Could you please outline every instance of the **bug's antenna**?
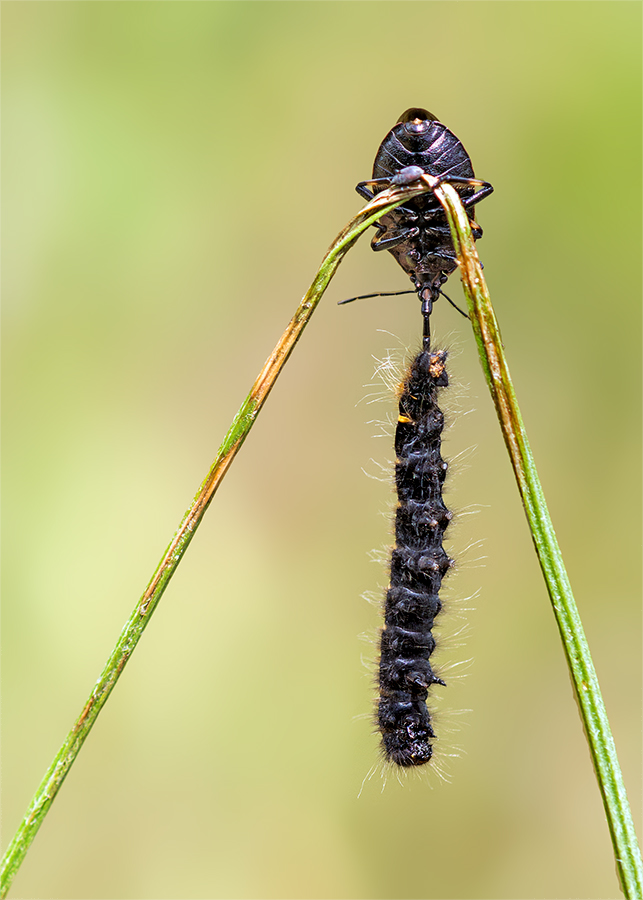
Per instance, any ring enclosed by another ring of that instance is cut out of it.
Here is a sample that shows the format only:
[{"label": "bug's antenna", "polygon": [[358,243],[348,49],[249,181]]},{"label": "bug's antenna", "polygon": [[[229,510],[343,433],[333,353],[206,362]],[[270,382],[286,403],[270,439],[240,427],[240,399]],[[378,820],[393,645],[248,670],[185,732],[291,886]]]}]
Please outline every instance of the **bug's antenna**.
[{"label": "bug's antenna", "polygon": [[[407,290],[384,292],[380,292],[357,296],[338,301],[337,300],[337,305],[344,305],[357,300],[373,298],[383,296],[395,296],[405,294],[416,293],[416,291],[412,289]],[[468,314],[461,309],[442,289],[438,289],[438,293],[442,295],[460,314],[466,318],[469,318]]]},{"label": "bug's antenna", "polygon": [[392,296],[417,292],[412,289],[407,290],[386,292],[380,292],[348,298],[337,302],[337,305],[343,305],[357,300],[374,298],[381,296]]},{"label": "bug's antenna", "polygon": [[463,316],[469,320],[469,315],[465,312],[453,301],[451,299],[448,295],[440,289],[438,289],[439,294],[440,294]]}]

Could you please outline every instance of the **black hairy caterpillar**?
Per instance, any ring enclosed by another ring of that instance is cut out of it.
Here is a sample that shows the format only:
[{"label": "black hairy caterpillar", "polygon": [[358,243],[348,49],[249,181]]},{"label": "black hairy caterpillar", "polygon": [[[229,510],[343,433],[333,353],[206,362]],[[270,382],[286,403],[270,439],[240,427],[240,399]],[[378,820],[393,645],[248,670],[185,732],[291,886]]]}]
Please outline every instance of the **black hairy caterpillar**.
[{"label": "black hairy caterpillar", "polygon": [[431,684],[446,685],[433,671],[429,660],[436,644],[431,630],[442,605],[439,596],[442,579],[453,563],[442,547],[443,535],[452,517],[441,497],[447,466],[441,455],[441,437],[445,419],[437,403],[438,392],[449,384],[446,368],[447,351],[423,349],[414,359],[402,386],[395,440],[398,505],[395,521],[395,545],[391,558],[389,587],[386,595],[384,628],[381,635],[379,678],[380,695],[377,716],[385,758],[402,767],[420,766],[431,759],[434,734],[426,701]]},{"label": "black hairy caterpillar", "polygon": [[[442,605],[439,594],[443,578],[454,563],[442,546],[444,534],[452,518],[441,497],[448,464],[441,457],[441,438],[445,419],[437,403],[440,390],[448,385],[445,350],[430,349],[430,314],[440,294],[459,309],[440,289],[458,265],[446,216],[436,197],[429,193],[406,202],[381,218],[371,245],[374,251],[388,250],[410,277],[421,303],[423,319],[423,348],[411,364],[401,387],[398,422],[395,433],[397,505],[395,524],[395,545],[392,553],[380,645],[378,723],[385,759],[403,768],[423,765],[431,759],[434,734],[426,702],[430,685],[446,683],[435,674],[429,661],[436,644],[431,630]],[[456,186],[476,240],[483,234],[473,215],[475,205],[493,191],[491,184],[475,179],[471,160],[459,139],[423,107],[407,109],[383,140],[375,159],[372,179],[357,184],[356,191],[368,200],[392,185],[406,185],[422,179],[425,173]]]}]

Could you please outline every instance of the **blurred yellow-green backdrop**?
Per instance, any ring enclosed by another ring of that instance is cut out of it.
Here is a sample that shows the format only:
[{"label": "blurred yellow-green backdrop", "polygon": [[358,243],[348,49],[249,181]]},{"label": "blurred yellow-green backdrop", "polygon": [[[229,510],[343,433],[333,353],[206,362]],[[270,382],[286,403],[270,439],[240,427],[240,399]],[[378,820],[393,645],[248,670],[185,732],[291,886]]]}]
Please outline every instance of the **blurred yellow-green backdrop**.
[{"label": "blurred yellow-green backdrop", "polygon": [[[640,312],[641,6],[633,2],[11,2],[3,4],[4,222],[4,848],[52,756],[79,712],[120,631],[203,476],[231,418],[306,289],[329,242],[361,203],[352,187],[369,174],[378,144],[405,107],[426,105],[464,141],[478,173],[497,190],[478,210],[485,235],[480,247],[523,412],[597,667],[637,822],[640,791]],[[372,440],[394,401],[368,405],[375,357],[417,347],[421,324],[416,297],[381,298],[337,309],[336,300],[367,291],[402,289],[409,283],[389,254],[373,255],[364,239],[345,261],[225,482],[152,622],[62,790],[15,882],[13,896],[63,898],[612,898],[618,895],[609,839],[555,626],[467,323],[444,302],[433,316],[436,336],[451,348],[450,505],[459,512],[450,547],[460,564],[448,584],[441,668],[449,683],[436,705],[440,765],[451,778],[372,779],[360,787],[378,753],[370,715],[378,610],[360,595],[381,590],[387,576],[367,553],[390,542],[390,439]],[[467,640],[453,636],[469,620]]]}]

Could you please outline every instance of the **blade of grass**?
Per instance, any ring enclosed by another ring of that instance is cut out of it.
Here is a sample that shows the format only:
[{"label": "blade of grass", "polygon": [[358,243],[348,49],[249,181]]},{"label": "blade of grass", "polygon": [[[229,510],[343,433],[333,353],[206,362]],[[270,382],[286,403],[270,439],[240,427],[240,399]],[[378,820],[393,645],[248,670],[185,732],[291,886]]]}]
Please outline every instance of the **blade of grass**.
[{"label": "blade of grass", "polygon": [[449,223],[483,369],[493,399],[557,622],[609,827],[621,887],[626,897],[640,900],[643,894],[643,869],[639,847],[614,743],[592,659],[544,497],[514,391],[500,337],[500,333],[471,232],[468,218],[457,192],[448,184],[437,186],[433,179],[427,179],[445,210]]},{"label": "blade of grass", "polygon": [[382,191],[356,215],[340,233],[330,247],[312,284],[236,415],[208,473],[144,592],[126,623],[112,652],[82,711],[42,780],[0,864],[0,897],[5,897],[26,854],[85,740],[135,648],[163,593],[179,564],[218,487],[253,425],[277,377],[310,319],[343,257],[361,234],[378,218],[410,198],[431,190],[427,185],[417,185]]}]

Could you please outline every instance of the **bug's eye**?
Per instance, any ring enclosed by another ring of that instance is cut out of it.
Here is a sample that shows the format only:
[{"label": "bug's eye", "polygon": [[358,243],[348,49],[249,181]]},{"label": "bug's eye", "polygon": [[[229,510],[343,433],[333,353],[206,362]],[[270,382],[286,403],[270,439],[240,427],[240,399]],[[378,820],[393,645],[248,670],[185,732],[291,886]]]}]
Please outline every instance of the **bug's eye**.
[{"label": "bug's eye", "polygon": [[433,121],[437,121],[436,116],[427,110],[422,108],[408,108],[399,118],[397,123],[408,123],[414,120],[427,121],[425,120]]}]

